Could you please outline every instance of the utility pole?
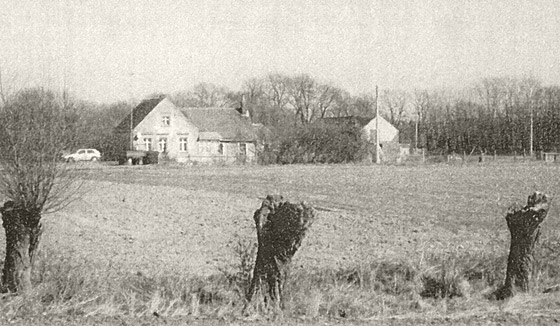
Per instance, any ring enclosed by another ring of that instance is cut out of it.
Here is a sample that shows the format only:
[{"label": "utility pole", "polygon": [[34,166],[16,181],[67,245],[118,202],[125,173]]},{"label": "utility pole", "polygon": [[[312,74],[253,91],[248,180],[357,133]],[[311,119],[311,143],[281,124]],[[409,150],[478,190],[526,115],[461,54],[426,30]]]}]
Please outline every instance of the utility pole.
[{"label": "utility pole", "polygon": [[533,127],[533,108],[531,104],[530,107],[530,156],[532,159],[533,155],[533,132],[534,134]]},{"label": "utility pole", "polygon": [[530,113],[530,134],[529,155],[532,159],[533,155],[533,151],[534,133],[534,118],[533,101],[533,97],[535,93],[535,86],[531,85],[528,96],[527,101],[529,107]]},{"label": "utility pole", "polygon": [[[130,151],[134,150],[134,144],[133,125],[133,119],[134,105],[135,104],[131,103],[130,118]],[[132,88],[133,80],[132,80],[135,74],[134,72],[129,72],[129,86],[131,101],[132,99]]]},{"label": "utility pole", "polygon": [[420,111],[417,112],[417,117],[415,125],[415,151],[418,147],[418,126],[420,118]]},{"label": "utility pole", "polygon": [[133,141],[134,143],[133,128],[133,114],[134,106],[131,106],[130,117],[130,150],[134,150]]},{"label": "utility pole", "polygon": [[533,98],[534,90],[535,89],[531,88],[529,104],[530,112],[530,157],[533,158],[533,151],[534,133],[534,115]]},{"label": "utility pole", "polygon": [[379,131],[379,118],[378,99],[378,87],[377,84],[375,89],[376,93],[375,103],[376,115],[376,152],[376,164],[380,164],[380,150]]}]

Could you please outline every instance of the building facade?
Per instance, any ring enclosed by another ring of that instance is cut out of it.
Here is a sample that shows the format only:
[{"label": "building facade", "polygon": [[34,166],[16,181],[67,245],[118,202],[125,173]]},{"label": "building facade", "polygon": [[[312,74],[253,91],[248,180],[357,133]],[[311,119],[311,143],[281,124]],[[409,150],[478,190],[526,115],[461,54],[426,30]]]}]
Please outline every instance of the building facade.
[{"label": "building facade", "polygon": [[249,116],[235,109],[227,108],[178,108],[167,98],[161,97],[142,101],[117,127],[117,131],[132,134],[131,143],[134,150],[150,151],[159,151],[161,159],[167,159],[185,163],[221,163],[226,164],[237,163],[253,163],[256,159],[256,146],[257,138]]}]

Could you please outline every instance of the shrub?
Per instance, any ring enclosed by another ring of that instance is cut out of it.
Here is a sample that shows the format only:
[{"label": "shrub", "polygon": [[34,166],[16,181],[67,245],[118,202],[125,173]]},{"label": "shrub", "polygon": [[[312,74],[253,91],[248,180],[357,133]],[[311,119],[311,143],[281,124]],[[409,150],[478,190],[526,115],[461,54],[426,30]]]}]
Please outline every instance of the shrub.
[{"label": "shrub", "polygon": [[159,152],[155,151],[147,151],[144,160],[143,164],[158,164],[158,162]]},{"label": "shrub", "polygon": [[328,124],[317,123],[298,128],[293,135],[286,138],[280,142],[278,150],[278,161],[283,164],[306,163],[333,163],[356,162],[364,160],[371,151],[370,146],[364,137],[361,129],[357,126],[346,124]]}]

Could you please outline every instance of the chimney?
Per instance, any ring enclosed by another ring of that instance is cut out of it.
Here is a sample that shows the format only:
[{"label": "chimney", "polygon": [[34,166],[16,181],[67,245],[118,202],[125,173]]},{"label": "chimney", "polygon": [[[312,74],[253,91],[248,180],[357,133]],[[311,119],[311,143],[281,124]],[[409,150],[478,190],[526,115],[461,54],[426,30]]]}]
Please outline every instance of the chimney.
[{"label": "chimney", "polygon": [[249,119],[250,121],[251,119],[251,118],[250,114],[248,110],[244,110],[243,114],[242,112],[242,116],[243,116]]},{"label": "chimney", "polygon": [[245,99],[245,94],[241,94],[241,99],[239,103],[239,107],[236,109],[242,116],[251,119],[249,111],[244,107]]},{"label": "chimney", "polygon": [[242,115],[244,114],[243,102],[244,104],[244,93],[243,95],[242,93],[241,98],[239,102],[239,106],[235,109]]}]

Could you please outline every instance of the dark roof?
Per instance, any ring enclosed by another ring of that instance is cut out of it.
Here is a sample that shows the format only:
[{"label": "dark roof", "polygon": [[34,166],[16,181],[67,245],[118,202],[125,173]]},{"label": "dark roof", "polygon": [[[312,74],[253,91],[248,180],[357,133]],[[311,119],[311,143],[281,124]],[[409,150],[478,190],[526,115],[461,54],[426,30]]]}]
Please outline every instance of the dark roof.
[{"label": "dark roof", "polygon": [[180,108],[181,112],[196,126],[198,127],[200,132],[213,132],[217,133],[221,136],[221,140],[228,141],[256,141],[257,139],[255,128],[252,126],[250,118],[242,115],[236,109],[226,108],[217,108]]},{"label": "dark roof", "polygon": [[[147,99],[143,101],[137,106],[133,110],[133,129],[166,97],[160,97]],[[115,129],[118,132],[130,132],[130,112],[121,122]]]},{"label": "dark roof", "polygon": [[374,117],[349,116],[345,116],[347,117],[334,117],[324,118],[320,120],[323,122],[329,124],[352,124],[361,127],[365,127],[368,123],[374,119]]}]

